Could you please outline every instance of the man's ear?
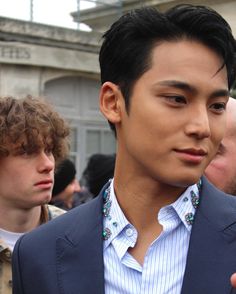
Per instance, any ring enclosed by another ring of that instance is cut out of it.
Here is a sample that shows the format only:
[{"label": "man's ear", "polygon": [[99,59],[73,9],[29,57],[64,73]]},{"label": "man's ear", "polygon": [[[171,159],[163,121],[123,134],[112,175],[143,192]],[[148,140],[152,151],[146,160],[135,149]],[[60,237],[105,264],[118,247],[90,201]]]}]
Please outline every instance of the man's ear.
[{"label": "man's ear", "polygon": [[120,90],[118,86],[116,84],[109,82],[105,82],[102,86],[100,91],[100,95],[99,99],[100,103],[100,109],[103,114],[106,118],[109,121],[114,124],[119,123],[121,118],[121,112],[122,102],[124,105],[124,100]]}]

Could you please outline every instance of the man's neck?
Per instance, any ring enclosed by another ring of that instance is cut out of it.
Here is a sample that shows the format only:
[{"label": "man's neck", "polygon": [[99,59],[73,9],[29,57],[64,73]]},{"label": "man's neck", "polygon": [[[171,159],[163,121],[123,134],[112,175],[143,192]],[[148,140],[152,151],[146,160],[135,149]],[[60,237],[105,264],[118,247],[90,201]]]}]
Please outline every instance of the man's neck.
[{"label": "man's neck", "polygon": [[6,209],[0,206],[0,216],[1,214],[0,223],[0,228],[1,228],[7,231],[15,232],[20,233],[24,233],[30,231],[35,228],[40,224],[41,208],[41,206],[34,207],[29,209]]},{"label": "man's neck", "polygon": [[142,226],[148,226],[148,224],[152,226],[153,222],[156,222],[158,213],[161,208],[174,202],[175,202],[186,189],[182,187],[180,188],[176,187],[172,187],[168,185],[164,185],[148,179],[146,180],[141,178],[137,180],[120,181],[120,178],[114,178],[114,188],[117,199],[122,210],[131,223],[136,227],[142,229]]},{"label": "man's neck", "polygon": [[141,178],[137,180],[130,179],[127,181],[120,181],[120,177],[114,179],[114,188],[116,197],[123,212],[128,220],[138,231],[138,238],[135,247],[130,249],[129,252],[140,264],[143,264],[144,258],[149,246],[161,233],[163,229],[157,218],[158,213],[161,208],[176,201],[184,191],[187,188],[178,188],[167,185],[163,185],[151,180]]}]

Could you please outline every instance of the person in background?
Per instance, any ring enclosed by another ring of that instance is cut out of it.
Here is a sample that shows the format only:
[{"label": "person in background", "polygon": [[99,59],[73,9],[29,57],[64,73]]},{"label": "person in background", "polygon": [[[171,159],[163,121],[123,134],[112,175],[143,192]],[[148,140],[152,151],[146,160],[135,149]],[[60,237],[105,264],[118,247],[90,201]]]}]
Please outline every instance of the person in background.
[{"label": "person in background", "polygon": [[77,206],[87,202],[91,200],[98,195],[101,190],[106,183],[113,178],[114,174],[115,160],[115,154],[106,154],[96,153],[89,157],[87,165],[83,171],[82,176],[80,180],[81,184],[81,189],[79,193],[75,193],[74,197],[73,206]]},{"label": "person in background", "polygon": [[69,129],[66,123],[50,105],[40,99],[36,99],[29,97],[22,99],[17,99],[10,97],[0,98],[0,204],[0,294],[8,294],[12,293],[12,273],[11,268],[12,252],[15,244],[19,237],[40,225],[64,213],[64,211],[56,207],[47,204],[51,199],[54,177],[54,171],[55,163],[61,160],[67,153],[68,148],[67,139],[69,133]]},{"label": "person in background", "polygon": [[108,181],[108,180],[113,178],[114,174],[115,162],[115,154],[104,154],[96,153],[98,154],[94,154],[89,158],[88,163],[84,171],[82,176],[83,180],[86,184],[85,185],[94,196],[94,197],[98,195],[102,188]]},{"label": "person in background", "polygon": [[220,144],[219,148],[215,157],[208,166],[205,171],[205,174],[209,181],[213,183],[218,188],[226,193],[236,196],[236,101],[234,98],[230,98],[227,107],[227,111],[226,132],[223,139]]},{"label": "person in background", "polygon": [[99,56],[101,72],[100,109],[116,134],[117,144],[114,177],[93,200],[72,210],[59,218],[23,236],[16,244],[13,256],[13,274],[14,294],[68,293],[73,294],[119,294],[155,293],[162,294],[233,294],[229,279],[236,270],[236,198],[218,190],[203,176],[206,167],[214,157],[225,132],[226,110],[230,90],[235,80],[236,68],[236,43],[228,23],[215,11],[204,6],[185,5],[174,7],[163,13],[148,7],[130,11],[118,19],[105,34]]},{"label": "person in background", "polygon": [[54,184],[52,194],[51,204],[52,204],[65,210],[70,210],[73,206],[73,199],[74,195],[76,192],[80,192],[81,188],[78,181],[76,177],[76,169],[74,164],[70,159],[66,159],[61,162],[60,163],[57,168],[55,173]]}]

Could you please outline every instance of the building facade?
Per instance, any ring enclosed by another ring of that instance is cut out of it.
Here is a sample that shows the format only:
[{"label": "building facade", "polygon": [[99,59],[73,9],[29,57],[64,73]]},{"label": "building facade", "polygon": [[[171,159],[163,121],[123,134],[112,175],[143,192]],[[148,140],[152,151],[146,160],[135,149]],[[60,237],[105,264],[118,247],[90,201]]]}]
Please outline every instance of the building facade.
[{"label": "building facade", "polygon": [[98,103],[99,87],[100,88],[98,59],[99,43],[102,35],[98,33],[78,31],[0,17],[0,96],[9,96],[22,97],[29,95],[44,97],[54,104],[56,108],[70,123],[72,129],[71,134],[71,156],[77,166],[78,176],[80,176],[86,164],[88,157],[94,153],[115,153],[115,139],[109,128],[108,124],[99,111]]}]

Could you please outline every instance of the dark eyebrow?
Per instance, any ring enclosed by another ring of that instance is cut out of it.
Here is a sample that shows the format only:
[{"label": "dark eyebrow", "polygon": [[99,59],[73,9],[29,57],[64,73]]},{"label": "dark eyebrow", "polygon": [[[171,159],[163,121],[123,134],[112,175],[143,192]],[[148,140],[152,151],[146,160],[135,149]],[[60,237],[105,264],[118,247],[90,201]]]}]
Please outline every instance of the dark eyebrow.
[{"label": "dark eyebrow", "polygon": [[164,80],[166,81],[162,81],[156,84],[159,84],[157,85],[167,86],[180,89],[183,90],[194,93],[197,93],[197,89],[193,86],[192,86],[187,83],[181,81],[173,80]]},{"label": "dark eyebrow", "polygon": [[230,95],[230,94],[229,90],[221,89],[220,90],[216,90],[216,91],[212,93],[210,97],[212,98],[223,97],[229,97]]},{"label": "dark eyebrow", "polygon": [[[198,90],[193,86],[188,84],[188,83],[180,81],[174,80],[167,80],[156,83],[159,85],[172,87],[175,88],[176,88],[190,92],[194,94],[197,94]],[[214,91],[210,96],[210,98],[224,97],[228,97],[229,95],[229,90],[225,89],[221,89]]]}]

